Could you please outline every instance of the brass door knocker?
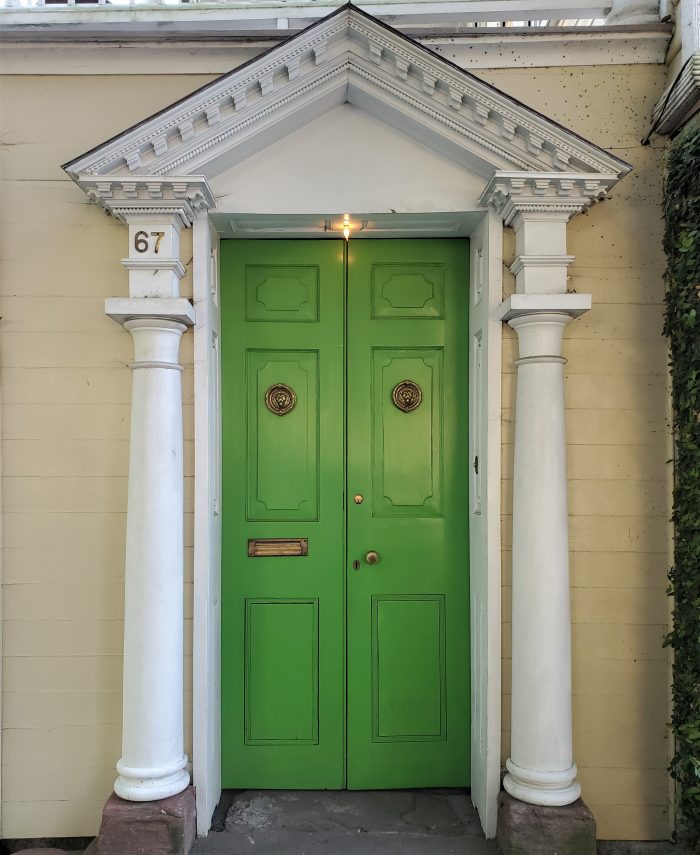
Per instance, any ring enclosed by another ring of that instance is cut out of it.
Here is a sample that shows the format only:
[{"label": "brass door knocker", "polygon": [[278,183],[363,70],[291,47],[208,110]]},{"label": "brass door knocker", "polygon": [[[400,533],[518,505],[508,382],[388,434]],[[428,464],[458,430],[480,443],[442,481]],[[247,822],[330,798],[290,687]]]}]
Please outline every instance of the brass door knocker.
[{"label": "brass door knocker", "polygon": [[268,389],[265,396],[265,403],[269,411],[280,416],[286,415],[294,408],[297,399],[294,390],[289,386],[285,384],[275,384]]},{"label": "brass door knocker", "polygon": [[395,406],[400,410],[404,412],[409,412],[417,408],[420,404],[422,400],[422,392],[419,386],[415,382],[408,380],[404,380],[396,385],[392,392],[392,399]]}]

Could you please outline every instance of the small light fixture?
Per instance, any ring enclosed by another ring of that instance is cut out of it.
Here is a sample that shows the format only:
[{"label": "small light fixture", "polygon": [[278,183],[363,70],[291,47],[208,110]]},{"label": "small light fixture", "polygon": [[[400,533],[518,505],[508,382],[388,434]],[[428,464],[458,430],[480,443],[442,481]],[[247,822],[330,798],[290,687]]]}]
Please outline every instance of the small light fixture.
[{"label": "small light fixture", "polygon": [[350,236],[351,232],[351,225],[349,219],[349,214],[344,214],[342,228],[343,232],[343,236],[346,241],[349,241]]}]

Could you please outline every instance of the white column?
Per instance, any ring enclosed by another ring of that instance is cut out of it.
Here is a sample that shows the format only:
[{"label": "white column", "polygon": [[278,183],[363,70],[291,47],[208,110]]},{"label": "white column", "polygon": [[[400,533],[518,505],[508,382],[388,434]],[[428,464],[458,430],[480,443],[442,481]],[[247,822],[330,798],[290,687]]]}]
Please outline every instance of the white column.
[{"label": "white column", "polygon": [[561,355],[562,332],[572,319],[569,314],[552,312],[516,315],[508,323],[518,334],[519,343],[513,485],[512,609],[512,684],[511,753],[503,786],[513,797],[537,805],[564,805],[574,801],[581,795],[572,754],[570,610],[566,458],[563,368],[565,361]]},{"label": "white column", "polygon": [[567,292],[568,267],[574,258],[566,253],[567,221],[604,193],[609,179],[573,175],[497,173],[483,193],[482,202],[493,205],[515,232],[516,257],[510,268],[516,279],[516,292],[501,305],[498,315],[517,332],[518,345],[513,484],[512,595],[512,679],[511,752],[503,787],[515,798],[535,805],[562,806],[576,801],[581,793],[572,751],[571,638],[565,415],[562,337],[567,324],[591,307],[590,295]]},{"label": "white column", "polygon": [[178,360],[180,339],[187,326],[169,319],[142,317],[124,321],[134,340],[131,428],[125,581],[124,676],[122,757],[117,765],[119,775],[114,788],[117,795],[128,800],[141,801],[164,798],[180,792],[190,784],[183,747],[183,458],[181,370]]},{"label": "white column", "polygon": [[183,523],[183,434],[181,372],[178,356],[181,336],[194,321],[194,311],[189,301],[179,297],[179,282],[185,271],[179,259],[179,233],[186,221],[180,212],[131,211],[123,217],[129,224],[130,255],[122,262],[129,272],[129,298],[111,298],[106,301],[106,312],[130,331],[134,346],[126,546],[124,634],[122,756],[117,765],[118,777],[113,788],[119,797],[133,801],[148,801],[166,798],[185,790],[190,780],[184,748],[183,718],[184,548]]}]

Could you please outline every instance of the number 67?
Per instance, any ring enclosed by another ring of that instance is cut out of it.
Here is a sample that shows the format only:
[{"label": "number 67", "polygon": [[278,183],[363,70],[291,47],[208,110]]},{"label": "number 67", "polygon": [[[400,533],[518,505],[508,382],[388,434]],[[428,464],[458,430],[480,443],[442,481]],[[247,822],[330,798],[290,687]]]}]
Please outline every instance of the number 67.
[{"label": "number 67", "polygon": [[159,251],[159,247],[165,233],[160,231],[148,233],[144,231],[137,231],[134,236],[134,247],[137,252],[144,253],[149,250],[149,236],[156,239],[153,250],[156,255]]}]

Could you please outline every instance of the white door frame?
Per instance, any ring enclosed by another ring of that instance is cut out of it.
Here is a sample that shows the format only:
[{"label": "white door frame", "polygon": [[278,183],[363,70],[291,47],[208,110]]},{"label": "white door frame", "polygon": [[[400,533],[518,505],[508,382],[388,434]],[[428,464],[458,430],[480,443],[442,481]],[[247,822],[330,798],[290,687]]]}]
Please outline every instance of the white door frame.
[{"label": "white door frame", "polygon": [[[471,243],[469,335],[470,347],[469,391],[470,409],[469,445],[470,517],[471,709],[472,797],[487,837],[495,836],[498,793],[500,789],[501,671],[500,452],[501,322],[496,313],[502,298],[502,218],[490,208],[479,213],[478,222],[467,235]],[[220,408],[218,231],[215,222],[203,211],[193,223],[193,293],[196,316],[194,335],[195,445],[195,503],[193,661],[193,780],[196,788],[198,834],[206,835],[221,792],[220,761],[220,683],[221,661],[220,633],[221,523],[221,415]],[[403,232],[399,217],[391,234],[397,237]]]}]

